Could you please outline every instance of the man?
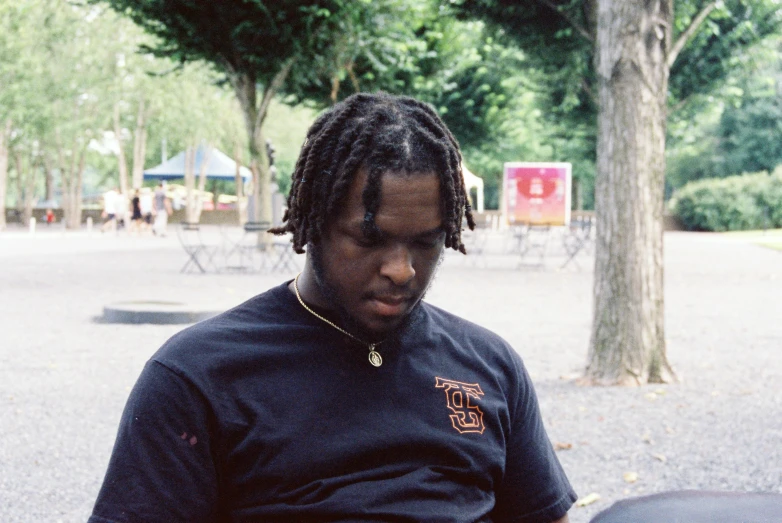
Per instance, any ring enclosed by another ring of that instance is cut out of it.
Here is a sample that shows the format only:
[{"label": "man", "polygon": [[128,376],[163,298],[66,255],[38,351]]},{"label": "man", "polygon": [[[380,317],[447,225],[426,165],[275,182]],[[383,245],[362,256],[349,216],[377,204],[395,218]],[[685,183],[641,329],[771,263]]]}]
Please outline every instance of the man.
[{"label": "man", "polygon": [[107,476],[95,507],[92,522],[173,521],[426,521],[565,522],[575,496],[554,453],[543,426],[533,387],[518,355],[497,335],[421,301],[446,247],[464,251],[461,239],[462,219],[474,226],[460,168],[461,157],[455,139],[430,107],[411,98],[358,94],[333,107],[312,124],[296,166],[283,225],[271,232],[291,235],[295,251],[308,253],[301,275],[215,318],[200,323],[172,337],[146,366],[127,403]]},{"label": "man", "polygon": [[152,191],[146,187],[141,189],[140,200],[140,210],[142,215],[143,221],[141,229],[144,230],[149,230],[152,226],[152,220],[154,212],[154,203],[153,199],[154,197]]},{"label": "man", "polygon": [[101,227],[101,232],[112,231],[116,231],[117,226],[116,207],[116,202],[118,194],[117,190],[113,188],[103,194],[104,208],[102,214],[104,221]]},{"label": "man", "polygon": [[160,182],[157,187],[154,194],[154,211],[155,219],[153,227],[153,233],[162,237],[166,236],[167,232],[168,217],[172,213],[170,200],[168,199],[163,182]]}]

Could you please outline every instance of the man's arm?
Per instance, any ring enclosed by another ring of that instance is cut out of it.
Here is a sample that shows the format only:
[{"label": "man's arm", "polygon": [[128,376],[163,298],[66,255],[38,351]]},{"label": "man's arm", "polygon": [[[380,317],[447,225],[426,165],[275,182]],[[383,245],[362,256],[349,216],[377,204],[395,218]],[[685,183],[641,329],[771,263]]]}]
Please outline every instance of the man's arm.
[{"label": "man's arm", "polygon": [[530,379],[517,355],[513,360],[517,365],[518,384],[510,387],[512,394],[508,397],[511,415],[511,428],[506,445],[506,468],[503,480],[496,492],[497,501],[493,515],[495,521],[514,521],[524,516],[530,521],[557,523],[568,522],[567,512],[577,498],[562,468],[545,430],[536,395]]},{"label": "man's arm", "polygon": [[217,521],[217,485],[216,468],[212,460],[208,407],[191,385],[166,367],[152,360],[147,364],[129,397],[121,422],[106,476],[97,500],[90,523],[104,523],[108,521],[143,521],[147,523],[165,523],[176,521],[203,523]]}]

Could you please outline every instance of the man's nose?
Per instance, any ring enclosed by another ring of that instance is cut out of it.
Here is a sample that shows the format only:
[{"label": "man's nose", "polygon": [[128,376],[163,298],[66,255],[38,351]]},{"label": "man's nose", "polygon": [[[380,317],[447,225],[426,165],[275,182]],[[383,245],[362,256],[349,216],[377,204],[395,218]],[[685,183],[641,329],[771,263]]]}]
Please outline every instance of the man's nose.
[{"label": "man's nose", "polygon": [[397,245],[390,248],[384,257],[381,267],[381,275],[390,278],[395,285],[404,285],[411,281],[415,275],[415,270],[413,266],[413,258],[408,248],[403,245]]}]

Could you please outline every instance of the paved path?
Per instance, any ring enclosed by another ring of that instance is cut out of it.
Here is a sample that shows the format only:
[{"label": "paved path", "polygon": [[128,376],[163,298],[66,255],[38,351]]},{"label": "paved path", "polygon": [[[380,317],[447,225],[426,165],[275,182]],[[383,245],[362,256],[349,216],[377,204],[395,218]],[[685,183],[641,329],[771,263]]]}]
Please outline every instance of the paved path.
[{"label": "paved path", "polygon": [[[570,511],[573,523],[585,523],[593,513],[621,497],[675,488],[699,488],[782,491],[782,281],[782,253],[737,240],[724,240],[714,235],[669,233],[666,238],[666,314],[669,358],[683,380],[681,384],[630,389],[577,387],[571,380],[585,364],[591,314],[591,261],[586,257],[564,270],[515,269],[516,258],[490,254],[484,265],[448,255],[428,300],[495,330],[509,340],[522,355],[535,381],[552,441],[573,445],[559,454],[579,495],[599,493],[600,502]],[[104,304],[121,300],[165,299],[227,308],[293,275],[178,274],[186,258],[175,239],[41,231],[32,238],[18,231],[0,234],[0,514],[3,522],[85,522],[102,480],[125,398],[147,358],[181,325],[112,325],[95,322]],[[622,476],[629,471],[639,474],[636,483],[626,483]]]}]

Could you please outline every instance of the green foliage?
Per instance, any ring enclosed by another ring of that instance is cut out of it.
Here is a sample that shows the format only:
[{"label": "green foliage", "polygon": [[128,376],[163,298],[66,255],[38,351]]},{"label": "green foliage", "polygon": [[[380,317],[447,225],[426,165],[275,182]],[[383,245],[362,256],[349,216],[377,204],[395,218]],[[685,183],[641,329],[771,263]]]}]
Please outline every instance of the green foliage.
[{"label": "green foliage", "polygon": [[157,42],[144,48],[156,56],[169,58],[178,63],[203,60],[225,73],[248,73],[252,79],[268,84],[283,64],[293,56],[315,55],[322,51],[326,28],[333,25],[344,2],[338,0],[306,1],[285,1],[272,7],[261,1],[243,2],[201,2],[166,0],[107,0],[110,6],[131,19],[138,25],[157,38]]},{"label": "green foliage", "polygon": [[[729,76],[730,72],[740,65],[743,50],[748,48],[765,38],[779,31],[782,24],[782,11],[777,0],[723,0],[690,40],[682,51],[671,69],[669,88],[672,106],[681,103],[695,94],[713,91],[718,86]],[[687,28],[698,12],[712,0],[689,0],[675,2],[674,39]]]},{"label": "green foliage", "polygon": [[[596,147],[596,85],[593,67],[595,23],[593,0],[449,0],[448,5],[462,19],[480,19],[496,30],[498,38],[516,45],[525,52],[523,71],[538,84],[538,100],[546,121],[543,143],[568,154],[555,159],[574,162],[574,178],[585,186],[593,184]],[[701,135],[695,135],[692,123],[706,113],[713,118],[715,100],[706,96],[725,85],[730,72],[750,61],[748,48],[779,31],[782,24],[782,11],[777,0],[726,0],[719,4],[684,47],[672,67],[669,83],[672,133],[670,143],[681,148],[671,152],[671,187],[678,187],[690,179],[714,175],[715,167],[710,156],[715,139],[709,136],[709,126],[700,127]],[[713,0],[679,0],[674,3],[673,42],[686,30],[695,18]]]},{"label": "green foliage", "polygon": [[719,174],[765,170],[770,170],[782,162],[782,95],[776,95],[765,97],[745,97],[739,106],[730,106],[723,112],[720,123],[720,143],[719,150],[722,154],[716,169]]},{"label": "green foliage", "polygon": [[429,25],[422,29],[422,38],[427,42],[427,58],[421,62],[421,74],[414,79],[407,92],[432,104],[457,138],[464,149],[475,149],[495,146],[507,137],[506,123],[514,117],[519,108],[519,100],[524,94],[523,86],[526,82],[520,73],[523,56],[518,50],[500,44],[486,33],[482,24],[473,22],[461,23],[448,19],[431,20]]},{"label": "green foliage", "polygon": [[689,181],[703,178],[728,176],[743,172],[770,171],[782,162],[782,79],[781,40],[778,35],[747,48],[738,55],[739,63],[719,88],[713,94],[693,96],[686,105],[669,119],[668,136],[668,165],[666,179],[668,191],[680,187]]},{"label": "green foliage", "polygon": [[721,231],[744,230],[777,227],[782,227],[782,168],[778,168],[771,176],[766,172],[738,175],[720,179],[707,179],[691,182],[675,192],[669,205],[681,222],[688,230],[709,231]]}]

